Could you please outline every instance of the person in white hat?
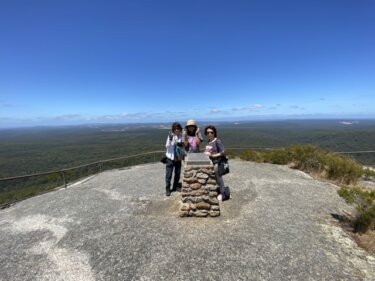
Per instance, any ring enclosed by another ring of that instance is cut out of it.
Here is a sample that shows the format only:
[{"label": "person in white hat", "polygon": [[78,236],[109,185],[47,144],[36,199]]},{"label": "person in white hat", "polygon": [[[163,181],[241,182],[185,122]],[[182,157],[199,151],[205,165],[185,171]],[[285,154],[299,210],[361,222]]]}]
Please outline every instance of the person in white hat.
[{"label": "person in white hat", "polygon": [[187,152],[192,153],[196,153],[200,151],[199,146],[201,142],[203,139],[199,129],[197,125],[196,124],[195,120],[191,119],[187,121],[187,125],[185,127],[185,133],[184,131],[185,139],[185,148]]}]

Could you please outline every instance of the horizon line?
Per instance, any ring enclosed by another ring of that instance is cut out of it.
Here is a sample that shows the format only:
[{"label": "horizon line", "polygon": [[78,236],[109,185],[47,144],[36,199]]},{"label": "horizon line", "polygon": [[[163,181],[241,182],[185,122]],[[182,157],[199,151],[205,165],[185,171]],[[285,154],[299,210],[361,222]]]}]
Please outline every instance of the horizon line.
[{"label": "horizon line", "polygon": [[[201,119],[197,118],[196,121],[202,123],[232,123],[236,124],[252,122],[252,123],[263,122],[274,122],[297,121],[333,121],[350,122],[354,123],[357,121],[375,121],[375,117],[338,117],[325,117],[295,118],[297,117],[291,118],[286,117],[282,118],[268,118],[246,119],[241,119],[225,120],[221,118],[211,119]],[[13,129],[20,129],[43,128],[48,128],[79,127],[86,126],[84,127],[95,126],[114,126],[129,125],[133,126],[140,125],[154,125],[158,124],[161,125],[170,124],[174,122],[178,122],[183,123],[181,120],[175,119],[174,120],[162,121],[161,120],[155,121],[123,122],[84,122],[65,124],[46,124],[24,125],[20,125],[0,126],[0,130]]]}]

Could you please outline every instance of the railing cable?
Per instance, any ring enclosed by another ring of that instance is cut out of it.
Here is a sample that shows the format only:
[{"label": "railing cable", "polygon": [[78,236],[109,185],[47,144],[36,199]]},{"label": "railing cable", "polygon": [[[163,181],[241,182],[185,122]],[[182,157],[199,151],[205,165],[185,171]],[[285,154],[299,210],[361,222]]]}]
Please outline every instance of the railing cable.
[{"label": "railing cable", "polygon": [[[52,171],[40,173],[31,174],[27,175],[12,177],[4,178],[0,179],[0,181],[4,181],[11,180],[26,178],[31,177],[40,176],[58,173],[61,173],[73,170],[90,166],[94,165],[101,164],[114,161],[123,160],[135,157],[153,154],[159,153],[163,153],[166,151],[150,151],[152,152],[148,152],[139,154],[131,155],[120,157],[109,159],[102,160],[78,166],[63,169]],[[101,165],[100,167],[100,172],[101,170]]]}]

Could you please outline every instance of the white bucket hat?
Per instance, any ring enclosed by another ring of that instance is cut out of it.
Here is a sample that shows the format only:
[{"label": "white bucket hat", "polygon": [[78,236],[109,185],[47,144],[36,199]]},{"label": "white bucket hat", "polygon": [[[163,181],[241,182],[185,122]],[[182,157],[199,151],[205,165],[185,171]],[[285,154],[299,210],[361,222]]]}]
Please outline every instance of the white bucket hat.
[{"label": "white bucket hat", "polygon": [[196,126],[196,124],[195,120],[191,119],[187,121],[187,123],[186,127],[191,126]]}]

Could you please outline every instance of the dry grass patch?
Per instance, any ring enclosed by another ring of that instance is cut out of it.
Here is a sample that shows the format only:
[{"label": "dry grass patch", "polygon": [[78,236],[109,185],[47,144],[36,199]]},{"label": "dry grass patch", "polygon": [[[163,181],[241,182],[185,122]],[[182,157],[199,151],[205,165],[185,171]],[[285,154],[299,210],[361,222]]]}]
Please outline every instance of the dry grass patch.
[{"label": "dry grass patch", "polygon": [[364,234],[352,233],[351,234],[351,235],[358,245],[366,250],[370,253],[374,255],[375,255],[375,231],[370,231]]}]

